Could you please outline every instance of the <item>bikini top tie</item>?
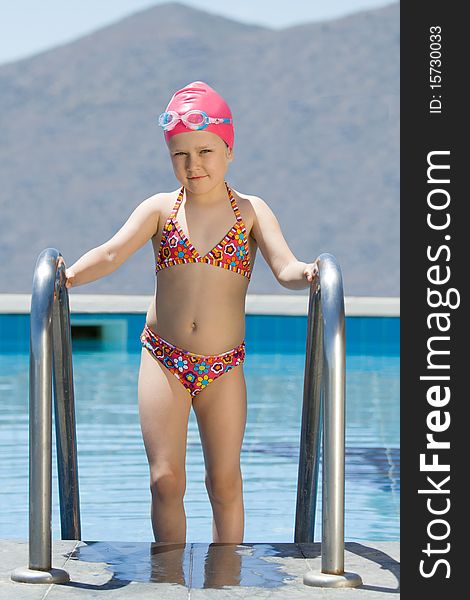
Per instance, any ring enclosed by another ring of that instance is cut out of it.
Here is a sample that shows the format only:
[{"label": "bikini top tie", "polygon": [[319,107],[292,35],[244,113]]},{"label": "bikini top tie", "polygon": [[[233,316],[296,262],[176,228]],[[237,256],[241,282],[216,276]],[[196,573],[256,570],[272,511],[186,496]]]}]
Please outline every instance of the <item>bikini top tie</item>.
[{"label": "bikini top tie", "polygon": [[159,270],[179,264],[194,263],[205,263],[235,272],[250,279],[251,275],[249,247],[246,230],[241,214],[231,189],[225,182],[229,198],[236,217],[236,222],[220,242],[203,256],[198,253],[176,219],[177,212],[184,196],[184,185],[181,189],[172,211],[169,216],[163,228],[162,236],[156,264],[156,274]]}]

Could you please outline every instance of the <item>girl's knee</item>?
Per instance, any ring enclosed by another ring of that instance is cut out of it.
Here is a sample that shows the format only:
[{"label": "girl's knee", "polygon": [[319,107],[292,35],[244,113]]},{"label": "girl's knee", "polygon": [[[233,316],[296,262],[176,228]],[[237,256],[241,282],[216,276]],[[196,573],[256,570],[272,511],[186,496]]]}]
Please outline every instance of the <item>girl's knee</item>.
[{"label": "girl's knee", "polygon": [[162,501],[174,501],[177,499],[182,499],[184,496],[186,488],[186,476],[184,470],[167,468],[165,469],[151,469],[150,474],[150,487],[152,495]]},{"label": "girl's knee", "polygon": [[238,499],[242,491],[242,480],[241,471],[238,469],[229,472],[206,474],[205,482],[208,493],[212,501],[223,504],[228,504]]}]

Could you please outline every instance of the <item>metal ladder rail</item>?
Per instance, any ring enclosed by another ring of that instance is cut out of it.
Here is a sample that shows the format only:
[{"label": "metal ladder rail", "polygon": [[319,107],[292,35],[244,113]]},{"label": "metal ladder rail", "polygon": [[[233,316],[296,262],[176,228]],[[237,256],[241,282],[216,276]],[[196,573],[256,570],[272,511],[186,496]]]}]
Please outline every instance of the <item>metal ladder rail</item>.
[{"label": "metal ladder rail", "polygon": [[345,320],[343,287],[341,270],[334,256],[324,252],[318,257],[319,283],[313,283],[310,289],[307,332],[307,341],[298,480],[294,541],[298,543],[313,543],[314,537],[320,450],[320,439],[323,438],[322,453],[323,460],[322,477],[322,520],[321,573],[307,572],[304,577],[304,584],[323,587],[353,587],[363,584],[360,576],[354,573],[344,573],[344,481],[345,431]]},{"label": "metal ladder rail", "polygon": [[72,364],[70,316],[68,293],[65,284],[65,264],[62,256],[55,248],[47,248],[39,255],[34,272],[31,301],[30,324],[29,444],[29,566],[15,569],[10,576],[13,581],[29,583],[62,583],[70,580],[69,575],[65,570],[52,568],[52,542],[51,523],[52,501],[52,382],[54,386],[54,395],[57,459],[62,539],[81,539],[77,453]]}]

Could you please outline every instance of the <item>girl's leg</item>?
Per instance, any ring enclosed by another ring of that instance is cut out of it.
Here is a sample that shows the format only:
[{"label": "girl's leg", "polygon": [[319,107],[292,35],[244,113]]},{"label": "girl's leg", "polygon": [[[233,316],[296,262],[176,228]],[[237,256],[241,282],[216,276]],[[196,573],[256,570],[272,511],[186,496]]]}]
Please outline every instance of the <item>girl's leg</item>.
[{"label": "girl's leg", "polygon": [[242,363],[213,381],[199,394],[192,401],[197,420],[202,444],[206,469],[206,485],[213,512],[213,542],[242,543],[244,533],[244,513],[242,476],[240,466],[240,455],[246,422],[246,387]]},{"label": "girl's leg", "polygon": [[150,470],[150,486],[152,498],[151,513],[153,531],[156,541],[175,542],[186,542],[186,518],[183,500],[186,487],[185,464],[188,420],[191,403],[191,396],[173,374],[144,348],[142,348],[138,385],[139,413],[142,433]]}]

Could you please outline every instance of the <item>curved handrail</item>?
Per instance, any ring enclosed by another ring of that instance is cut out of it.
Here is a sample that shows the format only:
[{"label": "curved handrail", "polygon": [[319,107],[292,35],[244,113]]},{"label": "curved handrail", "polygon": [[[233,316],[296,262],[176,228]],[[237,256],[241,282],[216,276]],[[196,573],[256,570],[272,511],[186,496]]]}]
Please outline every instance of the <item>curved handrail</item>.
[{"label": "curved handrail", "polygon": [[324,270],[322,255],[317,259],[319,270],[318,281],[314,281],[310,288],[308,313],[306,358],[304,374],[304,384],[300,446],[294,543],[310,543],[314,540],[320,449],[322,413],[322,404],[321,400],[322,388],[323,359],[322,344],[323,332],[322,328],[323,322],[319,280]]},{"label": "curved handrail", "polygon": [[322,454],[322,573],[320,578],[309,572],[304,578],[305,584],[326,586],[333,585],[328,577],[334,576],[335,586],[354,586],[363,583],[358,575],[344,572],[344,464],[345,442],[345,323],[343,287],[341,270],[334,256],[324,252],[317,259],[319,271],[318,282],[314,281],[310,289],[307,332],[307,342],[298,479],[296,515],[294,542],[314,542],[314,534],[321,436],[323,437]]},{"label": "curved handrail", "polygon": [[54,384],[56,439],[62,539],[81,539],[79,501],[77,451],[75,425],[70,316],[67,288],[65,286],[65,263],[61,254],[55,248],[47,248],[38,257],[33,278],[30,319],[29,450],[29,567],[16,569],[10,577],[14,581],[33,583],[53,583],[69,581],[68,573],[64,570],[51,568],[52,552],[51,516],[52,506],[52,384]]}]

